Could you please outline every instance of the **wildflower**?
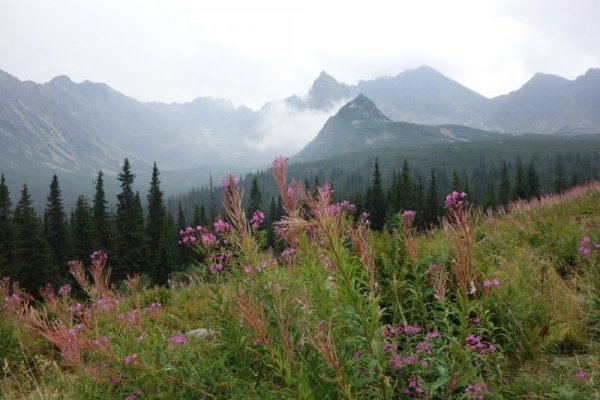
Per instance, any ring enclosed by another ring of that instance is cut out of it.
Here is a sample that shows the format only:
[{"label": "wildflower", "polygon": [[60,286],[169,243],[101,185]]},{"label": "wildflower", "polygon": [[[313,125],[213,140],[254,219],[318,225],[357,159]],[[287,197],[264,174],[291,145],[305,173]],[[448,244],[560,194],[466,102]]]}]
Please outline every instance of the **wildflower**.
[{"label": "wildflower", "polygon": [[369,216],[370,216],[368,212],[364,211],[360,214],[359,219],[361,220],[365,222],[365,223],[369,223]]},{"label": "wildflower", "polygon": [[459,210],[464,206],[467,195],[465,192],[461,192],[453,191],[452,193],[448,194],[445,200],[445,208],[449,210]]},{"label": "wildflower", "polygon": [[95,339],[91,340],[91,344],[96,347],[100,346],[104,346],[108,345],[108,340],[107,336],[102,335]]},{"label": "wildflower", "polygon": [[231,227],[230,224],[220,218],[218,218],[213,224],[215,232],[220,233],[228,233]]},{"label": "wildflower", "polygon": [[425,337],[428,340],[432,338],[436,338],[440,336],[440,334],[438,330],[436,329],[432,331],[427,333]]},{"label": "wildflower", "polygon": [[186,343],[187,339],[184,335],[183,333],[179,332],[177,335],[167,338],[167,342],[172,345],[178,345]]},{"label": "wildflower", "polygon": [[484,400],[483,394],[488,392],[488,390],[487,386],[488,385],[475,383],[476,384],[469,384],[465,390],[465,394],[468,398],[472,398],[474,395],[476,400]]},{"label": "wildflower", "polygon": [[393,342],[388,342],[384,344],[384,348],[383,349],[385,353],[388,353],[397,350],[398,347],[397,343]]},{"label": "wildflower", "polygon": [[69,311],[73,314],[80,314],[82,309],[82,305],[79,303],[75,303],[69,307]]},{"label": "wildflower", "polygon": [[145,310],[148,311],[152,311],[157,308],[161,307],[161,303],[159,302],[152,302],[149,306],[145,307]]},{"label": "wildflower", "polygon": [[588,379],[589,375],[585,370],[579,369],[574,375],[574,376],[576,379],[584,381]]},{"label": "wildflower", "polygon": [[244,267],[244,271],[247,275],[248,274],[252,273],[253,269],[252,270],[252,266],[248,265]]},{"label": "wildflower", "polygon": [[59,288],[58,294],[62,297],[68,297],[71,292],[71,287],[69,284],[65,284]]},{"label": "wildflower", "polygon": [[201,240],[204,245],[211,245],[215,243],[216,241],[216,237],[211,233],[207,232],[207,233],[201,235]]},{"label": "wildflower", "polygon": [[396,370],[401,369],[406,365],[411,365],[413,364],[418,360],[414,357],[401,357],[401,356],[397,354],[393,354],[387,363],[389,366]]},{"label": "wildflower", "polygon": [[220,188],[223,190],[227,189],[228,187],[232,187],[238,185],[240,179],[236,176],[229,174],[225,176],[220,185]]},{"label": "wildflower", "polygon": [[216,273],[221,271],[223,270],[223,266],[222,263],[213,263],[212,265],[211,263],[210,269],[212,273]]},{"label": "wildflower", "polygon": [[417,325],[406,325],[401,328],[402,332],[409,335],[416,334],[420,332],[421,332],[421,327],[420,327]]},{"label": "wildflower", "polygon": [[412,210],[405,210],[401,215],[403,221],[406,225],[410,227],[412,224],[416,216],[416,212]]},{"label": "wildflower", "polygon": [[107,255],[104,251],[100,250],[95,250],[90,256],[90,257],[92,264],[98,264],[102,263],[106,261]]},{"label": "wildflower", "polygon": [[283,166],[287,166],[288,162],[289,162],[289,158],[284,156],[277,156],[272,163],[272,166],[275,170],[275,168]]},{"label": "wildflower", "polygon": [[425,353],[427,354],[431,354],[431,349],[432,345],[428,341],[425,341],[417,343],[416,348],[417,352]]},{"label": "wildflower", "polygon": [[138,355],[134,353],[128,355],[123,359],[123,363],[126,365],[129,365],[133,363],[138,357]]},{"label": "wildflower", "polygon": [[425,393],[425,390],[421,388],[418,384],[415,377],[408,379],[408,389],[405,390],[405,394],[409,395],[413,392],[418,395],[421,395]]},{"label": "wildflower", "polygon": [[263,222],[265,218],[265,213],[259,210],[254,211],[254,212],[250,221],[250,224],[253,229],[258,229]]},{"label": "wildflower", "polygon": [[288,248],[287,248],[281,253],[281,257],[285,263],[289,265],[290,264],[292,263],[295,252],[295,249],[290,247]]},{"label": "wildflower", "polygon": [[496,288],[497,289],[499,289],[500,285],[500,283],[498,279],[496,278],[494,278],[490,280],[484,280],[484,281],[482,285],[485,289],[488,289],[492,287],[492,286]]}]

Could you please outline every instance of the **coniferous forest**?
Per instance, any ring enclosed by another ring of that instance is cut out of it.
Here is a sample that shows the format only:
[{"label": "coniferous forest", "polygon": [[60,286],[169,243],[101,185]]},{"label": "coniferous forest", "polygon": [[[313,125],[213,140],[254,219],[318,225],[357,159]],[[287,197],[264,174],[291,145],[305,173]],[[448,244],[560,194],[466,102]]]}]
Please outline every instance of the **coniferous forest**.
[{"label": "coniferous forest", "polygon": [[[160,172],[155,162],[148,192],[141,194],[133,189],[136,176],[126,158],[117,177],[121,190],[115,199],[107,199],[104,190],[105,175],[100,170],[96,178],[93,199],[80,195],[73,209],[67,210],[63,205],[58,175],[51,178],[44,212],[33,209],[27,185],[23,185],[21,193],[11,197],[3,175],[0,184],[0,255],[0,276],[11,276],[34,294],[45,283],[59,283],[70,279],[66,265],[71,259],[86,260],[94,250],[102,250],[111,256],[113,277],[119,281],[132,274],[142,274],[148,285],[165,285],[172,274],[183,273],[201,259],[178,242],[179,232],[189,226],[210,226],[223,212],[220,189],[212,184],[166,199],[160,187]],[[315,194],[321,182],[333,185],[333,198],[338,201],[350,200],[356,220],[363,211],[369,214],[370,228],[377,231],[393,226],[401,212],[408,209],[416,211],[415,229],[424,230],[436,227],[445,213],[443,202],[443,194],[454,191],[467,193],[471,204],[484,210],[506,206],[510,201],[538,199],[544,194],[559,193],[598,176],[600,158],[597,154],[557,153],[525,160],[519,158],[486,163],[481,159],[468,172],[465,166],[462,170],[433,168],[429,171],[415,170],[406,158],[398,163],[386,162],[382,169],[377,158],[353,169],[343,171],[338,168],[319,167],[295,171],[293,164],[289,170],[303,186]],[[284,214],[284,205],[267,171],[246,175],[239,185],[246,190],[242,202],[249,220],[257,209],[265,213],[264,231],[270,247],[283,250],[272,227]],[[114,204],[114,212],[109,212],[108,203]]]}]

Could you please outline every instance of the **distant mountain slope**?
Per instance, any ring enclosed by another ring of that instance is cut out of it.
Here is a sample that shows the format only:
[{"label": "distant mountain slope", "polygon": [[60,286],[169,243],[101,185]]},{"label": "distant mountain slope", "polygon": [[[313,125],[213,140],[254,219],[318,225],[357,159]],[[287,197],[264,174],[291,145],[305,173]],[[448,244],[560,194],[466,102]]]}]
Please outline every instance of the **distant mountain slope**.
[{"label": "distant mountain slope", "polygon": [[513,132],[528,133],[600,133],[600,69],[589,69],[587,73],[572,81],[557,76],[538,73],[529,81],[518,90],[505,95],[493,98],[490,110],[484,121],[485,125],[493,129],[500,129]]},{"label": "distant mountain slope", "polygon": [[481,121],[489,106],[489,99],[475,92],[452,80],[430,67],[423,66],[416,69],[405,71],[393,77],[378,78],[370,81],[359,81],[358,86],[359,91],[374,101],[383,112],[394,120],[433,125],[446,123],[474,126],[481,125]]},{"label": "distant mountain slope", "polygon": [[361,81],[355,86],[343,84],[324,72],[315,80],[305,100],[295,95],[285,100],[291,107],[320,109],[321,105],[330,105],[361,93],[373,100],[379,109],[392,120],[431,125],[454,124],[501,132],[521,133],[566,134],[600,133],[600,69],[591,69],[585,74],[572,81],[560,77],[538,73],[528,82],[519,89],[508,94],[489,99],[469,89],[428,66],[405,71],[393,77],[382,77],[371,80]]},{"label": "distant mountain slope", "polygon": [[337,114],[329,119],[316,138],[294,157],[294,161],[301,162],[323,159],[346,153],[377,148],[411,146],[423,144],[429,144],[483,140],[488,140],[503,136],[499,134],[456,125],[432,126],[393,121],[381,112],[372,101],[360,93],[355,99],[343,106]]}]

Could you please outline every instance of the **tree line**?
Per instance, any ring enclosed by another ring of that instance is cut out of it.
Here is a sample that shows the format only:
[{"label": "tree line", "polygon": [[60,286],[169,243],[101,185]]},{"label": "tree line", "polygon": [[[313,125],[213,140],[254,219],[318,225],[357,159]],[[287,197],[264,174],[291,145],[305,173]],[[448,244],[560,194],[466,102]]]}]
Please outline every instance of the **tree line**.
[{"label": "tree line", "polygon": [[[23,185],[18,202],[13,206],[4,175],[0,176],[0,277],[9,276],[31,291],[48,282],[58,284],[68,280],[67,262],[72,259],[87,260],[93,251],[102,250],[108,253],[114,279],[118,281],[133,273],[145,274],[152,283],[165,284],[172,273],[201,260],[185,246],[178,246],[178,231],[189,225],[210,225],[219,215],[218,194],[211,180],[208,186],[166,200],[160,186],[160,172],[154,163],[150,186],[143,203],[141,194],[133,189],[135,176],[126,158],[117,177],[121,190],[117,195],[115,213],[108,211],[102,170],[98,174],[92,201],[80,194],[74,209],[67,215],[64,209],[58,177],[52,176],[44,214],[39,216],[33,207],[27,184]],[[406,208],[416,211],[415,225],[422,230],[436,225],[443,213],[443,195],[453,190],[466,192],[473,204],[486,208],[506,205],[510,200],[537,198],[548,192],[561,192],[595,175],[588,162],[580,162],[581,169],[571,168],[570,179],[560,158],[541,178],[533,159],[526,164],[518,157],[513,166],[504,161],[499,171],[495,168],[474,168],[470,177],[464,172],[433,169],[425,178],[411,167],[406,158],[399,169],[393,169],[385,185],[378,158],[374,160],[371,179],[361,189],[351,192],[339,190],[353,173],[341,174],[332,182],[336,200],[348,199],[356,205],[356,218],[363,210],[368,212],[372,230],[381,230]],[[265,211],[264,228],[267,245],[278,249],[279,244],[271,226],[284,215],[281,200],[269,185],[261,185],[268,171],[247,175],[240,184],[247,189],[245,204],[249,219],[256,210]],[[321,184],[318,173],[310,182],[306,176],[303,183],[312,192]]]}]

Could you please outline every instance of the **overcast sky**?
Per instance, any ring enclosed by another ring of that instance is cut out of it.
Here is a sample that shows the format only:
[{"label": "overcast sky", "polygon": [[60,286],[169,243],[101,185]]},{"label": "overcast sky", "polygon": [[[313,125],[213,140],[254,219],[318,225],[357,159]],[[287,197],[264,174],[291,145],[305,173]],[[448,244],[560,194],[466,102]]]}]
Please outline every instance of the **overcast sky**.
[{"label": "overcast sky", "polygon": [[183,102],[202,96],[225,98],[257,109],[267,101],[305,92],[322,69],[341,81],[348,83],[390,75],[426,64],[482,94],[491,97],[517,89],[538,71],[560,75],[572,79],[589,69],[600,67],[600,0],[448,0],[330,1],[320,0],[284,1],[221,0],[217,1],[151,0],[0,0],[0,69],[25,80],[44,82],[63,73],[77,82],[84,80],[103,82],[128,95],[146,101]]}]

